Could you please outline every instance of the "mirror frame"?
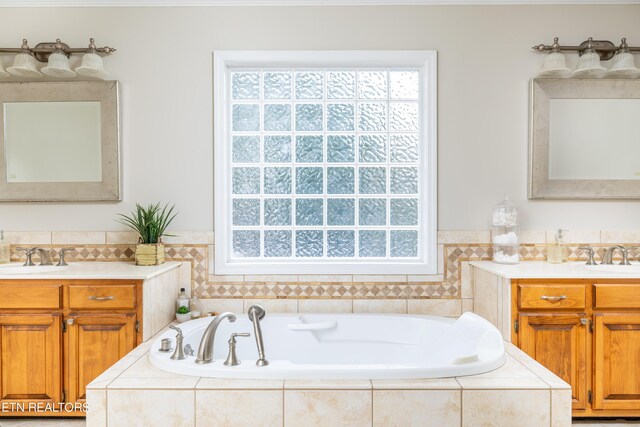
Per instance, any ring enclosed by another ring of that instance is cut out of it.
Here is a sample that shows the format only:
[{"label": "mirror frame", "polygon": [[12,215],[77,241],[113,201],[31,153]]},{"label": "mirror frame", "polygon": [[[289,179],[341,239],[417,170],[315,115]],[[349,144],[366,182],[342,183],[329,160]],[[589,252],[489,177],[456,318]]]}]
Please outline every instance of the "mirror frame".
[{"label": "mirror frame", "polygon": [[640,99],[640,80],[636,79],[555,79],[537,78],[530,81],[529,136],[528,195],[529,199],[640,199],[640,180],[621,180],[617,179],[605,180],[549,180],[550,103],[550,99]]},{"label": "mirror frame", "polygon": [[[0,201],[43,201],[50,202],[117,201],[121,201],[119,109],[118,81],[82,81],[80,82],[22,82],[0,83],[0,155]],[[8,102],[64,102],[67,101],[88,101],[101,102],[101,128],[102,182],[58,182],[8,183],[5,156],[4,104]]]}]

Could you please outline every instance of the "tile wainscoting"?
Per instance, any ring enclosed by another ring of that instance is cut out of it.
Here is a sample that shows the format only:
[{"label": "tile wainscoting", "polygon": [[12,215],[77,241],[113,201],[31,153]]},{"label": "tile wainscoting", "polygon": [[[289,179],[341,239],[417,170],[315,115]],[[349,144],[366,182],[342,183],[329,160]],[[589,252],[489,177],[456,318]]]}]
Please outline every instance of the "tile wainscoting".
[{"label": "tile wainscoting", "polygon": [[[167,259],[185,262],[180,283],[201,299],[204,311],[245,311],[251,303],[260,302],[272,312],[383,312],[456,316],[472,308],[473,301],[472,279],[468,261],[491,259],[490,231],[439,231],[438,236],[438,257],[439,267],[437,275],[237,275],[229,276],[215,275],[213,259],[213,232],[191,232],[173,232],[180,237],[166,238]],[[5,232],[6,238],[12,245],[12,262],[24,261],[23,253],[15,251],[15,247],[32,245],[50,249],[56,254],[61,247],[74,246],[77,251],[67,258],[72,262],[95,261],[133,261],[136,239],[136,234],[128,232]],[[566,232],[570,260],[587,260],[577,248],[583,244],[592,245],[600,258],[605,247],[614,244],[637,245],[640,241],[640,232],[600,231]],[[544,260],[546,256],[545,242],[553,240],[554,231],[522,231],[521,235],[521,256],[523,260]]]}]

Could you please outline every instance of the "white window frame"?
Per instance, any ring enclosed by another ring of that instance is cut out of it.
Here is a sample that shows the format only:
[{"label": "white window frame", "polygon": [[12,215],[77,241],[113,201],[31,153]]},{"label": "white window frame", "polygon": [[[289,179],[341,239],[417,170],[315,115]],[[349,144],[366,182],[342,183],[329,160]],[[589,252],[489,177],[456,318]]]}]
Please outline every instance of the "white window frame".
[{"label": "white window frame", "polygon": [[[214,193],[215,274],[437,274],[437,51],[410,50],[406,51],[217,51],[213,53],[214,82],[213,86],[214,102]],[[244,260],[230,259],[232,240],[230,230],[231,216],[229,207],[231,203],[230,185],[231,175],[229,125],[230,69],[244,67],[336,67],[345,68],[406,67],[419,68],[421,72],[421,116],[420,184],[420,200],[422,212],[418,239],[422,240],[422,252],[418,258],[413,260],[400,259],[396,262],[381,263],[377,260],[368,261],[360,259],[354,261],[335,259],[293,263],[280,260],[250,259]]]}]

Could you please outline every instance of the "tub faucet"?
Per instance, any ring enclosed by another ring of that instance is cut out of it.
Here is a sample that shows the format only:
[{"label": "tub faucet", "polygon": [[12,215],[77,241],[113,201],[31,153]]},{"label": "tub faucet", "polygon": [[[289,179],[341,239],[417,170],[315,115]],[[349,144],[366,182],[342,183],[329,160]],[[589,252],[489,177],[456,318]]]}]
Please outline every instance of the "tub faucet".
[{"label": "tub faucet", "polygon": [[207,327],[202,337],[195,362],[201,364],[211,363],[213,359],[214,340],[217,329],[221,322],[228,318],[228,320],[232,323],[236,321],[236,316],[230,312],[224,312],[216,317]]},{"label": "tub faucet", "polygon": [[259,320],[263,319],[266,313],[264,309],[259,305],[252,305],[248,311],[248,318],[252,321],[254,330],[254,334],[256,342],[259,357],[255,364],[261,367],[269,364],[265,357],[263,339]]}]

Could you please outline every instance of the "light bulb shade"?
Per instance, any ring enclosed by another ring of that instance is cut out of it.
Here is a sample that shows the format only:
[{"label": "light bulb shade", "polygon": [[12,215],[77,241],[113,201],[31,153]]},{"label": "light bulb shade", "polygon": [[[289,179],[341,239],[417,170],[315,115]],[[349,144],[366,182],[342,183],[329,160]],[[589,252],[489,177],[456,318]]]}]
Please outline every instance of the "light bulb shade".
[{"label": "light bulb shade", "polygon": [[1,60],[0,61],[0,78],[5,78],[10,77],[10,74],[5,70]]},{"label": "light bulb shade", "polygon": [[49,76],[59,78],[68,78],[75,77],[76,73],[71,70],[70,66],[69,59],[63,52],[59,51],[55,51],[48,57],[48,65],[42,69],[43,73]]},{"label": "light bulb shade", "polygon": [[35,57],[31,54],[27,52],[21,52],[16,55],[14,62],[12,66],[7,68],[7,71],[11,74],[15,76],[29,78],[38,78],[42,77],[42,73],[38,69],[38,63]]},{"label": "light bulb shade", "polygon": [[74,70],[79,74],[90,77],[96,78],[103,79],[107,78],[109,74],[104,70],[102,58],[94,52],[90,52],[83,55],[82,64]]},{"label": "light bulb shade", "polygon": [[596,78],[605,76],[606,69],[601,65],[600,60],[598,53],[594,52],[587,52],[579,57],[576,69],[573,73],[573,77],[594,77]]},{"label": "light bulb shade", "polygon": [[611,63],[611,67],[607,73],[607,75],[617,77],[628,77],[632,78],[640,76],[640,69],[636,68],[633,54],[627,51],[628,52],[619,52],[612,58]]},{"label": "light bulb shade", "polygon": [[551,51],[547,56],[543,65],[542,69],[539,74],[539,76],[544,77],[563,77],[568,75],[571,70],[567,67],[565,57],[561,52],[555,51]]}]

